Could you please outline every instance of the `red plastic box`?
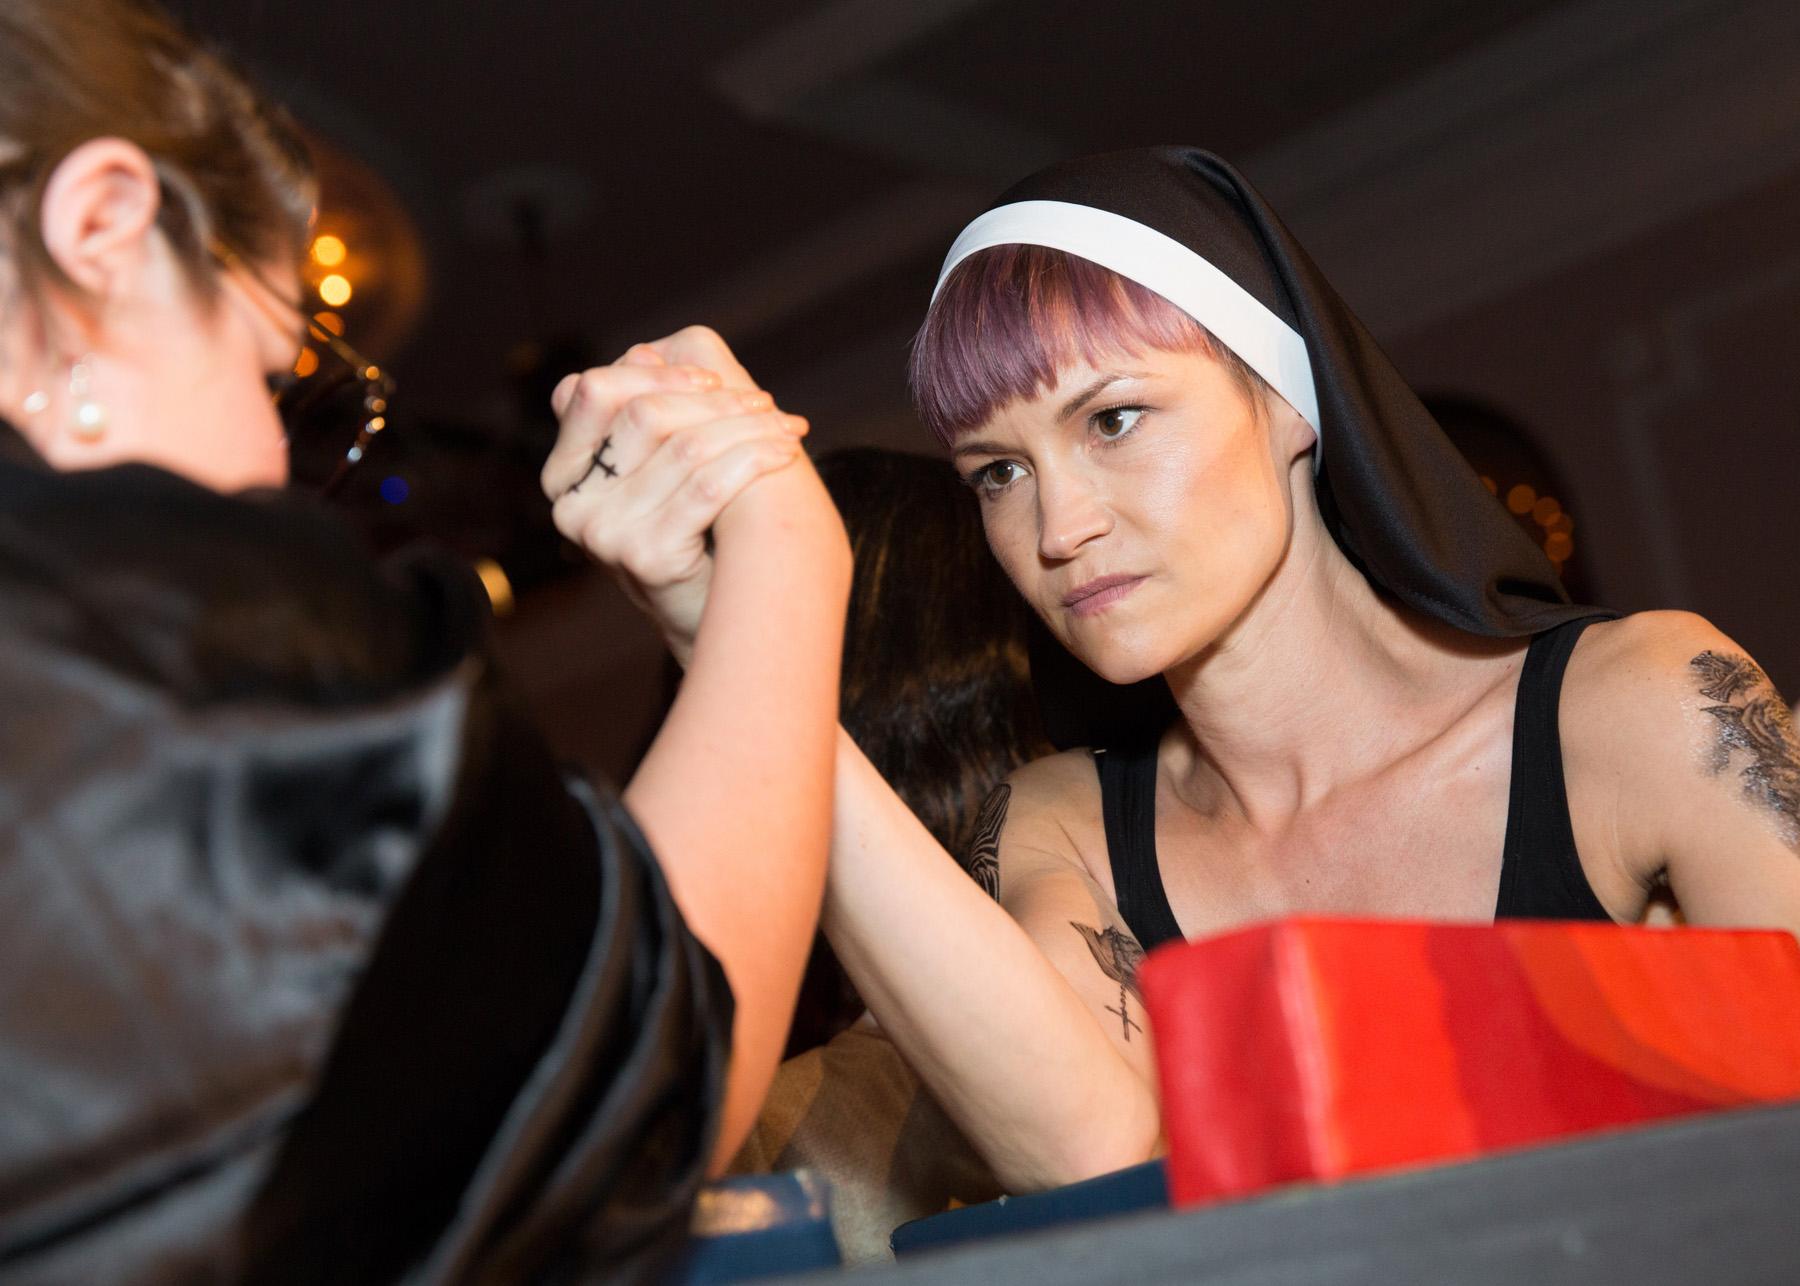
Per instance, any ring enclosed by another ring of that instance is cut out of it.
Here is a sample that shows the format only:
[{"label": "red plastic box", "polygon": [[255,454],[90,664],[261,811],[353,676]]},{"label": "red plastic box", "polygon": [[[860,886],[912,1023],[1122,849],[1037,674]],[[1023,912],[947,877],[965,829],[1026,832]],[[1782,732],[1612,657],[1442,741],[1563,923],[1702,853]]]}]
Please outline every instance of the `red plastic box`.
[{"label": "red plastic box", "polygon": [[1145,962],[1139,979],[1157,1044],[1172,1200],[1188,1206],[1296,1180],[1325,1179],[1472,1155],[1598,1129],[1729,1107],[1800,1098],[1800,943],[1781,932],[1641,929],[1595,924],[1519,921],[1488,925],[1293,919],[1159,950]]}]

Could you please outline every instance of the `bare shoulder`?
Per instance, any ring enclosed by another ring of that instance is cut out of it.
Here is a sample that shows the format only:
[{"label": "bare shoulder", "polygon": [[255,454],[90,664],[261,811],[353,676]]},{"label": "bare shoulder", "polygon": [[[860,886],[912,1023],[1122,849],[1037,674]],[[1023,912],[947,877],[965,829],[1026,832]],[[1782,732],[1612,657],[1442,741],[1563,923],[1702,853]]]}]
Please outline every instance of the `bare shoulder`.
[{"label": "bare shoulder", "polygon": [[1072,749],[1043,757],[1017,768],[1007,780],[1013,791],[1016,808],[1058,815],[1071,811],[1081,812],[1098,807],[1099,785],[1092,752],[1086,749]]},{"label": "bare shoulder", "polygon": [[983,807],[970,867],[980,881],[984,869],[997,886],[1002,868],[1011,876],[1032,869],[1069,865],[1079,868],[1088,831],[1099,825],[1100,809],[1098,780],[1090,751],[1070,750],[1047,756],[1020,767],[992,791]]},{"label": "bare shoulder", "polygon": [[1650,611],[1595,624],[1586,631],[1572,656],[1564,685],[1565,726],[1571,709],[1594,715],[1595,725],[1615,736],[1677,730],[1694,722],[1690,714],[1748,694],[1774,697],[1773,685],[1745,651],[1703,616],[1681,611]]},{"label": "bare shoulder", "polygon": [[[1560,718],[1572,813],[1591,811],[1591,801],[1604,800],[1617,859],[1641,881],[1658,877],[1673,812],[1692,813],[1733,765],[1760,776],[1781,776],[1794,753],[1794,736],[1788,708],[1768,677],[1743,648],[1702,616],[1657,610],[1590,626],[1573,654],[1565,680]],[[1771,798],[1765,805],[1786,807],[1785,801]]]}]

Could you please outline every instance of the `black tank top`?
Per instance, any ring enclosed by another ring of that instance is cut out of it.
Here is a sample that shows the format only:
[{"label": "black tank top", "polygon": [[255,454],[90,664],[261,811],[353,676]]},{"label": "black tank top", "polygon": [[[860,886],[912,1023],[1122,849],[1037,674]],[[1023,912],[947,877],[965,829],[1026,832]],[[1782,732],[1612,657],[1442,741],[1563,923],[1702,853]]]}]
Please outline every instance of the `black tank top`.
[{"label": "black tank top", "polygon": [[[1561,680],[1578,637],[1598,617],[1573,620],[1534,637],[1529,646],[1517,691],[1509,804],[1496,918],[1607,920],[1611,919],[1589,885],[1577,854],[1566,793],[1558,719]],[[1119,913],[1145,950],[1184,937],[1166,898],[1155,847],[1157,744],[1142,745],[1097,753],[1105,832]]]}]

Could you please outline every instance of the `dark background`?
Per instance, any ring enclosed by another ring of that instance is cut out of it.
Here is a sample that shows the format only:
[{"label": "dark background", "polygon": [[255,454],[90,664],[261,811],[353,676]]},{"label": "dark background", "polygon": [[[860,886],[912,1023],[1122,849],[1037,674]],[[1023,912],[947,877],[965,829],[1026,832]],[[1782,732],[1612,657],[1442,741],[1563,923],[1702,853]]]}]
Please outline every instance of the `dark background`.
[{"label": "dark background", "polygon": [[[228,48],[326,145],[325,227],[345,230],[359,295],[344,311],[350,329],[400,375],[395,424],[348,503],[387,542],[420,530],[506,568],[518,597],[500,632],[510,669],[567,753],[616,776],[643,739],[661,691],[658,647],[604,580],[558,553],[533,487],[547,381],[566,368],[694,320],[716,325],[787,408],[812,417],[816,450],[858,442],[930,450],[904,398],[903,359],[942,255],[960,225],[1011,179],[1060,156],[1144,143],[1201,143],[1232,157],[1265,192],[1420,391],[1476,400],[1524,425],[1556,475],[1590,593],[1619,608],[1682,607],[1705,613],[1754,653],[1791,696],[1800,684],[1794,593],[1797,415],[1790,376],[1800,322],[1800,8],[1787,0],[1212,0],[1186,4],[1002,0],[685,0],[666,3],[176,0],[173,9]],[[403,504],[375,498],[388,477],[409,483]]]}]

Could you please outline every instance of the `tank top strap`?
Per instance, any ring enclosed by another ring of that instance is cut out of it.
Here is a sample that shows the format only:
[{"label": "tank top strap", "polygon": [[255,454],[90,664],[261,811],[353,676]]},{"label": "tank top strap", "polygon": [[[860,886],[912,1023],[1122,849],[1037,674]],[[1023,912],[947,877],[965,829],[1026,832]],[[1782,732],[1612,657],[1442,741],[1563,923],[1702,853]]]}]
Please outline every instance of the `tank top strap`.
[{"label": "tank top strap", "polygon": [[1568,662],[1582,631],[1603,616],[1575,619],[1537,635],[1531,640],[1519,681],[1516,701],[1509,806],[1496,918],[1611,920],[1592,890],[1580,862],[1571,821],[1562,754],[1559,717],[1561,687]]},{"label": "tank top strap", "polygon": [[1157,742],[1154,738],[1144,745],[1119,747],[1096,752],[1095,757],[1102,795],[1103,820],[1117,908],[1128,927],[1146,952],[1166,942],[1184,939],[1168,901],[1159,868],[1155,842],[1157,765]]}]

